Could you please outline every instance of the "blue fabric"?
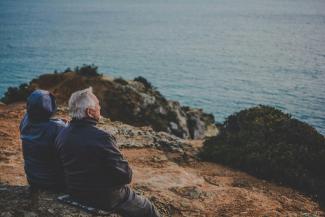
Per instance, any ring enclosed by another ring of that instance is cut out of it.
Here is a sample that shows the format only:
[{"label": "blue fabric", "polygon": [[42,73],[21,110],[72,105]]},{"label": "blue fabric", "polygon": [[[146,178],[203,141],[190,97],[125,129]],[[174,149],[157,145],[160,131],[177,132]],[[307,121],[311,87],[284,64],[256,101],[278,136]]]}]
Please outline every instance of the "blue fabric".
[{"label": "blue fabric", "polygon": [[56,103],[54,97],[50,92],[43,90],[36,90],[28,97],[27,102],[27,111],[30,121],[37,122],[46,121],[56,112],[57,108]]},{"label": "blue fabric", "polygon": [[51,189],[56,190],[62,189],[64,186],[63,170],[59,162],[58,156],[55,150],[54,143],[55,139],[58,134],[66,125],[62,120],[49,118],[55,113],[56,109],[55,99],[48,91],[36,90],[29,96],[27,103],[27,112],[23,118],[20,125],[20,132],[22,143],[24,162],[24,166],[28,181],[32,185],[51,190]]}]

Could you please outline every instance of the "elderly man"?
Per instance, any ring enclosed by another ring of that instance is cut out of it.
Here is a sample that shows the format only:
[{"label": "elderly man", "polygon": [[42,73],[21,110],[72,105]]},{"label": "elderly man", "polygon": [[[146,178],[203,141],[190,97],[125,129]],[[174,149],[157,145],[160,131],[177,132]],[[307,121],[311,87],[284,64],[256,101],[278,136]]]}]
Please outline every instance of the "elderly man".
[{"label": "elderly man", "polygon": [[132,176],[132,171],[127,162],[123,157],[116,145],[116,140],[111,134],[97,128],[96,125],[100,118],[100,107],[98,99],[92,92],[92,88],[78,91],[72,94],[69,101],[69,107],[70,115],[72,119],[68,127],[61,131],[56,140],[56,145],[64,170],[68,192],[77,200],[100,209],[111,210],[124,216],[133,217],[160,216],[151,202],[147,199],[137,195],[126,185],[131,182]]},{"label": "elderly man", "polygon": [[55,114],[57,108],[54,97],[50,92],[43,90],[36,90],[27,98],[27,112],[23,118],[20,125],[20,132],[21,136],[25,170],[28,182],[30,185],[32,190],[39,190],[37,189],[56,191],[63,191],[65,187],[64,182],[63,170],[60,164],[60,162],[55,150],[54,142],[56,137],[65,126],[65,124],[62,120],[50,118]]}]

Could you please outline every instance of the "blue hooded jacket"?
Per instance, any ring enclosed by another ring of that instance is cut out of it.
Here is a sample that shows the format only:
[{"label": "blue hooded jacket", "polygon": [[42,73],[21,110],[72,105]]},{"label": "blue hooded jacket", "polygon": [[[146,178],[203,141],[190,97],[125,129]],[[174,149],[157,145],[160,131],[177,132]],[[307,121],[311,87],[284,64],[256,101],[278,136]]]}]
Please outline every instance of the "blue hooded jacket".
[{"label": "blue hooded jacket", "polygon": [[24,166],[28,181],[30,185],[39,188],[50,190],[55,190],[55,191],[64,189],[64,180],[63,171],[56,151],[54,147],[54,142],[58,134],[66,125],[62,120],[56,119],[51,119],[57,109],[54,97],[52,94],[44,90],[36,90],[27,98],[27,112],[21,121],[20,128],[24,161],[25,165]]}]

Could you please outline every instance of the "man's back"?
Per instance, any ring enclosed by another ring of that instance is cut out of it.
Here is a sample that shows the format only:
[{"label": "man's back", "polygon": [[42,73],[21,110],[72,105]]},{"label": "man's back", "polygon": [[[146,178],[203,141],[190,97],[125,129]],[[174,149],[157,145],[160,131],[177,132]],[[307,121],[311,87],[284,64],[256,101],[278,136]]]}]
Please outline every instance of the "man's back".
[{"label": "man's back", "polygon": [[95,127],[96,121],[89,118],[78,120],[72,120],[68,127],[61,131],[56,140],[56,147],[59,153],[64,170],[68,192],[78,197],[96,205],[97,201],[108,196],[108,193],[125,185],[131,182],[132,172],[127,161],[123,159],[123,157],[117,148],[115,138],[111,135]]},{"label": "man's back", "polygon": [[69,110],[72,120],[67,128],[61,131],[55,142],[64,170],[68,192],[77,200],[98,208],[114,211],[124,216],[133,217],[159,217],[159,213],[151,202],[146,198],[139,196],[127,185],[131,182],[132,176],[132,171],[120,152],[117,147],[115,138],[110,134],[95,127],[100,118],[100,106],[98,98],[92,92],[92,87],[86,89],[74,92],[69,99]]},{"label": "man's back", "polygon": [[24,166],[29,184],[34,188],[39,188],[58,191],[64,189],[63,171],[54,147],[54,141],[60,130],[65,127],[65,123],[63,121],[56,119],[49,119],[56,112],[56,105],[53,97],[49,92],[41,90],[36,90],[29,96],[27,103],[27,112],[21,122],[20,127],[20,134],[22,142],[22,146],[24,159]]}]

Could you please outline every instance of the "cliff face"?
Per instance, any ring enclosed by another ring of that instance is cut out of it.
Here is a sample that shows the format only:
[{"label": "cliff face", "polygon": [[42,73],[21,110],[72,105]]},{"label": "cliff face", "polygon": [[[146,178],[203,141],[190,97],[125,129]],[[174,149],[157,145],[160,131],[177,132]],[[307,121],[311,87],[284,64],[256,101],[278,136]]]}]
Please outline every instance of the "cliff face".
[{"label": "cliff face", "polygon": [[216,135],[217,129],[214,123],[215,121],[213,115],[205,113],[200,109],[195,109],[188,107],[183,107],[177,102],[168,100],[163,96],[144,79],[145,78],[128,81],[121,79],[114,79],[98,75],[92,76],[85,76],[75,72],[65,72],[67,73],[47,74],[43,75],[38,78],[31,81],[29,85],[23,86],[21,90],[19,94],[25,99],[27,93],[37,88],[49,90],[55,94],[59,103],[67,104],[70,94],[78,90],[92,86],[95,94],[98,96],[102,107],[102,115],[115,121],[119,121],[136,126],[150,126],[156,131],[162,131],[167,132],[182,138],[198,139],[203,137]]},{"label": "cliff face", "polygon": [[[202,147],[202,140],[184,140],[164,132],[156,132],[150,127],[136,127],[119,122],[103,118],[98,126],[103,129],[109,131],[117,138],[118,144],[134,172],[134,176],[131,186],[140,194],[144,195],[152,200],[164,216],[206,216],[210,217],[219,216],[324,216],[318,205],[309,198],[292,189],[278,186],[217,164],[199,161],[197,157],[198,150]],[[23,103],[7,105],[0,105],[0,216],[76,216],[89,216],[89,214],[75,208],[60,203],[56,201],[57,194],[43,192],[33,199],[29,193],[23,169],[23,162],[18,130],[19,122],[25,111],[25,107]],[[58,116],[64,118],[68,118],[66,107],[59,107]],[[116,217],[115,213],[109,217]]]}]

